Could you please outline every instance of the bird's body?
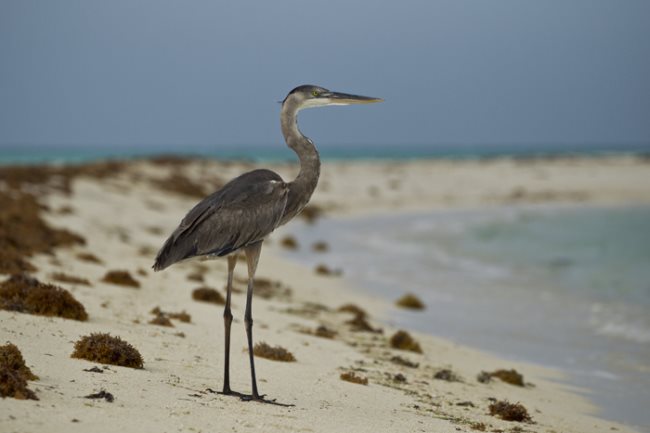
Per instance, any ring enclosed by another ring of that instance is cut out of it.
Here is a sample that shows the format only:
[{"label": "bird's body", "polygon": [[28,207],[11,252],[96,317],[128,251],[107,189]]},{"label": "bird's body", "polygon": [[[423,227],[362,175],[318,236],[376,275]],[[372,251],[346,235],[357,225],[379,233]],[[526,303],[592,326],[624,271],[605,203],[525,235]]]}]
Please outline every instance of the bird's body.
[{"label": "bird's body", "polygon": [[161,270],[177,262],[195,257],[210,258],[224,256],[262,240],[280,225],[287,206],[289,187],[278,174],[270,170],[260,169],[243,174],[229,182],[220,189],[200,202],[187,214],[159,252],[153,269]]},{"label": "bird's body", "polygon": [[245,318],[251,368],[253,392],[250,399],[263,400],[257,390],[252,349],[252,315],[251,308],[254,278],[263,240],[279,226],[291,220],[306,206],[316,187],[320,172],[320,161],[318,153],[312,142],[299,131],[297,124],[297,114],[301,109],[319,106],[377,102],[381,99],[332,92],[317,86],[305,85],[293,89],[282,103],[281,126],[287,145],[296,152],[300,160],[300,172],[294,181],[286,182],[275,172],[265,169],[254,170],[240,175],[197,204],[188,212],[157,254],[153,268],[157,271],[165,269],[175,263],[192,258],[206,259],[227,256],[229,270],[224,318],[225,328],[225,365],[223,394],[232,394],[229,383],[229,358],[231,314],[230,303],[233,275],[237,252],[244,252],[247,260],[249,277]]}]

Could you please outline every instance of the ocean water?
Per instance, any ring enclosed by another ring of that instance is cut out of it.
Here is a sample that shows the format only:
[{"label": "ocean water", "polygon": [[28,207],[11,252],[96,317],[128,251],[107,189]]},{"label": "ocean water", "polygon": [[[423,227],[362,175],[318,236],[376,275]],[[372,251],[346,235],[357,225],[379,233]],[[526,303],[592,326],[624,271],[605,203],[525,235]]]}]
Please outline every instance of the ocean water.
[{"label": "ocean water", "polygon": [[[385,159],[398,160],[428,158],[467,159],[501,157],[525,157],[548,156],[630,154],[637,155],[650,155],[650,143],[587,144],[545,143],[513,144],[414,144],[402,143],[398,145],[365,145],[316,143],[323,159],[330,160]],[[278,161],[295,160],[295,156],[278,137],[276,141],[264,144],[216,145],[130,145],[18,145],[0,144],[0,164],[80,163],[110,158],[128,159],[154,156],[164,154],[182,155],[195,157],[260,161]]]},{"label": "ocean water", "polygon": [[288,253],[289,257],[311,266],[321,262],[342,270],[344,276],[367,292],[392,301],[406,292],[416,293],[428,306],[424,312],[389,311],[390,324],[410,327],[492,352],[510,359],[528,361],[560,369],[566,373],[568,382],[578,386],[600,409],[604,417],[650,430],[650,305],[650,207],[508,207],[474,211],[449,211],[367,218],[323,219],[313,226],[295,223],[290,229],[304,246],[319,240],[327,240],[331,247],[329,253]]}]

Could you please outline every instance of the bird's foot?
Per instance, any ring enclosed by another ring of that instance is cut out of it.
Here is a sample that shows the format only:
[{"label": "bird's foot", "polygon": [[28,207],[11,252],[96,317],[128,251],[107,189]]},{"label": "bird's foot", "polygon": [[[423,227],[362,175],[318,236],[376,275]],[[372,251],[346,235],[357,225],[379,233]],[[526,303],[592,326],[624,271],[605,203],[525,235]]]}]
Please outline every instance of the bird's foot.
[{"label": "bird's foot", "polygon": [[230,395],[240,397],[244,394],[238,393],[240,392],[232,391],[229,387],[225,387],[220,391],[218,391],[211,388],[207,388],[206,391],[210,393],[224,395]]},{"label": "bird's foot", "polygon": [[267,401],[265,398],[265,395],[262,395],[255,394],[251,395],[244,395],[240,396],[241,400],[244,401],[251,401],[264,402],[266,403],[271,402],[275,402],[275,400],[276,399]]},{"label": "bird's foot", "polygon": [[258,395],[252,394],[254,395],[240,395],[240,399],[243,401],[254,401],[260,403],[274,405],[284,407],[293,407],[296,405],[290,404],[280,403],[275,400],[277,399],[267,399],[265,395]]},{"label": "bird's foot", "polygon": [[216,391],[208,387],[207,392],[239,398],[242,401],[247,401],[245,402],[253,401],[265,404],[268,404],[285,407],[293,407],[296,405],[290,404],[286,404],[277,402],[276,399],[266,399],[264,395],[251,395],[245,394],[235,391],[228,389],[221,391]]}]

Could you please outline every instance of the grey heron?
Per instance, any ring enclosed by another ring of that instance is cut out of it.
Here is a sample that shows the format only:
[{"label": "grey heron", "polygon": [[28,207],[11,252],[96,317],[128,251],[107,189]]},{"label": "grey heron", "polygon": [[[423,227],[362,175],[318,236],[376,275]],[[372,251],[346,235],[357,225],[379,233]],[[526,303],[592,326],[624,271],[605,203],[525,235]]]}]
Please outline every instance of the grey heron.
[{"label": "grey heron", "polygon": [[297,114],[301,109],[333,105],[343,105],[381,102],[383,99],[335,92],[313,85],[303,85],[293,89],[282,102],[281,115],[281,127],[286,143],[298,156],[300,163],[299,175],[292,182],[286,182],[276,173],[267,169],[258,169],[240,175],[194,206],[187,214],[166,241],[155,258],[154,271],[160,271],[175,263],[193,258],[211,259],[226,256],[228,265],[227,290],[224,312],[225,340],[225,350],[223,394],[243,395],[231,391],[229,375],[230,330],[233,317],[230,307],[233,275],[238,253],[244,252],[248,267],[248,282],[245,313],[245,326],[249,355],[252,385],[252,394],[247,399],[265,401],[263,397],[258,393],[254,363],[252,326],[252,299],[254,288],[254,280],[263,240],[278,227],[286,223],[299,214],[309,201],[316,187],[320,172],[320,160],[318,152],[312,141],[301,133],[297,124]]}]

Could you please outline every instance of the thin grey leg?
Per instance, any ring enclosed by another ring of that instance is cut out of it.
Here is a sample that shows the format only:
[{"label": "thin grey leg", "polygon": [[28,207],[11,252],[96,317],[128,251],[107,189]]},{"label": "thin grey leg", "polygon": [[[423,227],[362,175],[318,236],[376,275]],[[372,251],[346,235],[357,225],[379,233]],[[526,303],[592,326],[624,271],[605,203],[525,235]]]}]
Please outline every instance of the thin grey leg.
[{"label": "thin grey leg", "polygon": [[252,313],[252,306],[253,286],[254,278],[261,250],[262,242],[255,243],[257,244],[246,247],[245,251],[248,267],[248,274],[249,278],[248,283],[246,308],[245,313],[245,324],[247,336],[252,382],[252,398],[255,400],[262,400],[264,397],[259,395],[256,382],[256,375],[255,371],[252,338],[252,328],[253,324]]},{"label": "thin grey leg", "polygon": [[224,375],[223,394],[231,394],[232,392],[230,388],[229,377],[230,329],[233,318],[230,307],[231,301],[231,297],[233,278],[233,274],[237,259],[237,255],[232,255],[227,257],[228,263],[228,273],[227,288],[225,308],[223,313],[225,334],[225,350]]}]

